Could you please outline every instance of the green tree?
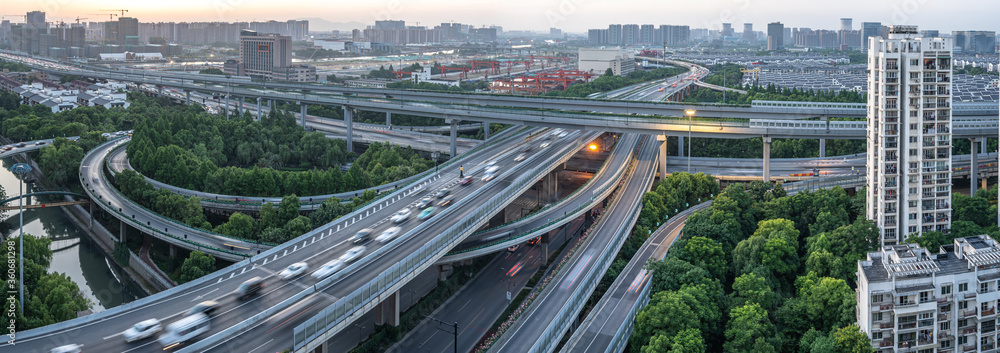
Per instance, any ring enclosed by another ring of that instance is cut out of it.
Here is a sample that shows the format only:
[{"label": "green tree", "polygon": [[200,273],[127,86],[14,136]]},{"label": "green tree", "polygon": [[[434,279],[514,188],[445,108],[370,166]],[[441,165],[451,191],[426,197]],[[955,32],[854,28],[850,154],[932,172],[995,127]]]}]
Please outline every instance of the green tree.
[{"label": "green tree", "polygon": [[198,251],[192,251],[186,260],[185,259],[181,267],[180,272],[181,272],[179,282],[184,283],[201,277],[215,271],[215,260],[214,256]]},{"label": "green tree", "polygon": [[26,309],[27,327],[39,327],[76,318],[79,311],[88,310],[92,304],[89,299],[85,298],[76,283],[63,273],[50,273],[42,276],[36,286],[28,291],[29,297]]},{"label": "green tree", "polygon": [[874,352],[871,342],[866,334],[860,330],[857,324],[851,324],[834,330],[831,335],[836,344],[837,352],[852,353],[869,353]]},{"label": "green tree", "polygon": [[279,203],[277,211],[278,219],[278,224],[284,224],[299,216],[300,209],[301,205],[298,197],[294,194],[283,197],[281,202]]},{"label": "green tree", "polygon": [[305,216],[298,216],[287,223],[284,228],[286,235],[287,239],[291,239],[303,234],[307,232],[312,229],[312,224],[309,218]]},{"label": "green tree", "polygon": [[754,273],[748,273],[740,276],[735,279],[733,284],[732,301],[732,305],[736,307],[751,303],[756,303],[761,305],[764,309],[772,308],[775,302],[775,295],[771,288],[766,283],[765,279]]},{"label": "green tree", "polygon": [[757,348],[761,349],[763,344],[758,344],[758,338],[773,337],[774,332],[774,328],[768,318],[767,312],[758,303],[750,303],[743,306],[733,308],[730,312],[730,318],[725,333],[726,340],[724,347],[727,352],[736,352],[751,351]]},{"label": "green tree", "polygon": [[694,265],[708,270],[717,279],[724,279],[727,269],[727,260],[721,244],[712,239],[696,236],[691,238],[686,242],[683,255],[680,259],[685,260]]},{"label": "green tree", "polygon": [[221,69],[215,68],[207,68],[199,71],[199,74],[223,75],[225,75],[225,74]]},{"label": "green tree", "polygon": [[244,239],[255,240],[255,230],[256,226],[253,218],[242,213],[238,212],[234,212],[226,223],[216,227],[215,231],[222,234]]}]

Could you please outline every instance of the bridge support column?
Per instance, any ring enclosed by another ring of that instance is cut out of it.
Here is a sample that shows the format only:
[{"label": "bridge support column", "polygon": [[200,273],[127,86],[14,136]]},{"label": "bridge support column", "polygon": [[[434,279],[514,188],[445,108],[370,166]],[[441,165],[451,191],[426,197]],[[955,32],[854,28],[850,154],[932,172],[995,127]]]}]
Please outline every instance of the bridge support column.
[{"label": "bridge support column", "polygon": [[439,265],[439,273],[438,280],[441,281],[445,281],[449,275],[453,272],[453,267],[449,264],[443,264]]},{"label": "bridge support column", "polygon": [[344,106],[344,121],[346,128],[346,143],[348,152],[353,152],[353,116],[354,110],[350,107]]},{"label": "bridge support column", "polygon": [[679,135],[678,138],[678,157],[684,157],[684,136]]},{"label": "bridge support column", "polygon": [[185,91],[186,97],[185,105],[190,105],[191,97],[191,93],[188,89],[188,91]]},{"label": "bridge support column", "polygon": [[308,353],[327,353],[329,352],[328,345],[328,341],[324,341],[324,342],[320,344],[321,345],[317,347]]},{"label": "bridge support column", "polygon": [[273,109],[274,105],[274,100],[268,100],[268,106],[269,110]]},{"label": "bridge support column", "polygon": [[243,109],[244,97],[238,97],[237,100],[237,104],[236,111],[238,116],[242,116],[243,114]]},{"label": "bridge support column", "polygon": [[763,148],[763,180],[766,182],[770,182],[770,155],[771,143],[772,141],[770,137],[764,135],[763,140],[764,143]]},{"label": "bridge support column", "polygon": [[490,135],[490,124],[491,123],[487,122],[482,123],[485,125],[483,126],[484,132],[484,141],[489,139]]},{"label": "bridge support column", "polygon": [[177,248],[173,243],[169,244],[169,254],[171,258],[176,258],[177,254]]},{"label": "bridge support column", "polygon": [[383,325],[388,324],[392,326],[399,326],[399,295],[398,291],[392,294],[380,303],[374,308],[375,314],[375,325]]},{"label": "bridge support column", "polygon": [[159,86],[157,87],[158,89],[158,96],[162,97],[163,95],[162,90],[163,92],[163,86]]},{"label": "bridge support column", "polygon": [[386,112],[386,125],[388,129],[389,127],[391,131],[392,122],[391,113],[392,112]]},{"label": "bridge support column", "polygon": [[258,97],[257,100],[257,105],[256,109],[257,113],[257,120],[260,121],[261,121],[262,117],[261,108],[262,98]]},{"label": "bridge support column", "polygon": [[230,97],[227,93],[225,101],[225,106],[224,110],[228,121],[230,114]]},{"label": "bridge support column", "polygon": [[658,161],[660,180],[665,180],[667,173],[667,135],[657,135],[657,141],[660,142],[659,151],[657,159]]},{"label": "bridge support column", "polygon": [[826,146],[826,139],[819,139],[819,157],[825,157],[826,151],[825,152]]},{"label": "bridge support column", "polygon": [[976,143],[981,140],[978,138],[970,138],[971,145],[970,148],[971,152],[970,169],[970,196],[974,197],[977,190],[978,174],[977,175],[978,163],[978,152]]},{"label": "bridge support column", "polygon": [[300,124],[304,129],[306,126],[307,106],[307,104],[303,102],[300,102]]},{"label": "bridge support column", "polygon": [[450,119],[450,158],[454,158],[457,154],[457,149],[456,145],[457,141],[457,137],[458,119]]},{"label": "bridge support column", "polygon": [[94,203],[97,201],[91,200],[92,201],[88,202],[90,210],[89,214],[90,216],[89,229],[93,229],[94,217],[95,219],[94,211]]},{"label": "bridge support column", "polygon": [[119,238],[116,240],[120,242],[125,242],[126,240],[126,225],[124,221],[120,219],[120,231]]}]

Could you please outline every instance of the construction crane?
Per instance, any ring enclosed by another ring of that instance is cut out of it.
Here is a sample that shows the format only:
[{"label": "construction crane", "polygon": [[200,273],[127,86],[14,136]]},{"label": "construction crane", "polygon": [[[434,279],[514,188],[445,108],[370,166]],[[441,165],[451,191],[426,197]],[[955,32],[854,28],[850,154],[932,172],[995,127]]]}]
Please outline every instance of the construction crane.
[{"label": "construction crane", "polygon": [[81,20],[85,20],[89,18],[81,18],[78,16],[75,20],[77,24],[81,24],[80,23]]},{"label": "construction crane", "polygon": [[114,17],[119,15],[112,13],[110,14],[87,14],[90,15],[97,15],[101,16],[105,15],[109,15],[109,21],[114,21]]},{"label": "construction crane", "polygon": [[126,9],[118,9],[114,10],[99,10],[102,11],[106,11],[121,12],[121,16],[120,14],[119,17],[124,17],[124,13],[129,11]]}]

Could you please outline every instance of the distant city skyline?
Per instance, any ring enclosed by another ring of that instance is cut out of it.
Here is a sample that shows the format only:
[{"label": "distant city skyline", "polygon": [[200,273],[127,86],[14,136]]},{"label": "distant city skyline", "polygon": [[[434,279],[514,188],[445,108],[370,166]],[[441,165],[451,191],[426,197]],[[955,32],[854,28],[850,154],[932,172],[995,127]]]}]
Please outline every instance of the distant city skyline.
[{"label": "distant city skyline", "polygon": [[[804,27],[828,29],[840,29],[840,18],[853,18],[856,30],[864,22],[881,22],[885,24],[910,24],[947,33],[956,30],[998,30],[992,15],[1000,12],[1000,2],[904,0],[875,1],[865,0],[842,0],[834,2],[803,2],[790,0],[706,0],[697,2],[675,3],[633,0],[604,1],[588,0],[559,0],[547,1],[525,0],[390,0],[379,1],[311,0],[281,2],[258,0],[182,0],[142,3],[118,0],[82,2],[3,0],[4,14],[17,14],[37,10],[46,12],[48,20],[70,22],[78,16],[89,22],[108,21],[110,12],[103,9],[129,9],[125,16],[138,18],[142,22],[262,21],[317,18],[336,23],[357,22],[367,26],[381,19],[405,20],[408,25],[432,26],[446,22],[455,22],[473,25],[477,27],[497,25],[509,30],[547,31],[552,26],[568,32],[585,33],[588,28],[601,28],[613,23],[660,24],[688,25],[694,28],[721,29],[721,23],[731,23],[742,30],[742,23],[752,23],[759,31],[771,22],[780,21],[787,27]],[[9,20],[21,22],[23,18],[4,16]]]}]

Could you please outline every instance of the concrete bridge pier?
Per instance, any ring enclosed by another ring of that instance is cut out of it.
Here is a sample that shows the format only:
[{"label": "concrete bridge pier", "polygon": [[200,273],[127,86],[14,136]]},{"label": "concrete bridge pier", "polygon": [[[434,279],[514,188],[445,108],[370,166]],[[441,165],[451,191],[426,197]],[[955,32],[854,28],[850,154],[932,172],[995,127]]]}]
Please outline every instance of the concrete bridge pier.
[{"label": "concrete bridge pier", "polygon": [[157,95],[161,97],[163,96],[163,86],[157,86],[158,91]]},{"label": "concrete bridge pier", "polygon": [[771,179],[770,172],[770,152],[772,139],[768,136],[764,136],[763,139],[764,144],[763,147],[763,180],[769,183]]},{"label": "concrete bridge pier", "polygon": [[169,246],[169,256],[172,258],[176,258],[177,256],[177,248],[174,244],[170,243]]},{"label": "concrete bridge pier", "polygon": [[242,116],[243,114],[243,109],[244,97],[238,97],[237,100],[237,106],[236,108],[237,116]]},{"label": "concrete bridge pier", "polygon": [[667,173],[667,137],[664,133],[664,135],[657,135],[656,137],[659,144],[659,152],[657,156],[659,174],[660,180],[665,180]]},{"label": "concrete bridge pier", "polygon": [[448,264],[440,264],[442,265],[438,265],[439,272],[438,273],[438,281],[445,281],[448,277],[453,271],[453,269],[452,265]]},{"label": "concrete bridge pier", "polygon": [[120,219],[120,231],[118,239],[115,241],[124,242],[126,241],[126,225],[124,221]]},{"label": "concrete bridge pier", "polygon": [[300,106],[300,124],[304,129],[306,126],[307,106],[308,105],[304,102],[299,102]]},{"label": "concrete bridge pier", "polygon": [[399,294],[398,291],[392,294],[380,303],[374,308],[375,324],[378,325],[383,325],[388,324],[392,326],[399,326],[400,321],[399,308]]},{"label": "concrete bridge pier", "polygon": [[[344,114],[343,112],[344,121],[346,128],[346,143],[348,152],[353,152],[353,117],[354,109],[348,106],[344,106],[343,108]],[[304,126],[304,120],[303,123]]]},{"label": "concrete bridge pier", "polygon": [[262,117],[261,108],[262,99],[263,98],[259,97],[257,99],[257,105],[256,109],[257,115],[257,120],[260,121],[261,121]]},{"label": "concrete bridge pier", "polygon": [[[819,138],[819,157],[823,158],[824,157],[826,156],[826,140],[825,138],[821,138],[820,140]],[[824,117],[820,117],[820,121],[826,122],[828,118]],[[829,127],[829,125],[826,126]],[[828,127],[827,130],[829,130]]]},{"label": "concrete bridge pier", "polygon": [[483,123],[484,133],[484,141],[488,140],[490,136],[490,124],[489,122],[485,122]]},{"label": "concrete bridge pier", "polygon": [[274,106],[274,100],[268,100],[268,106],[269,110],[272,110]]},{"label": "concrete bridge pier", "polygon": [[684,157],[684,136],[680,135],[678,137],[678,157]]},{"label": "concrete bridge pier", "polygon": [[454,158],[457,154],[457,146],[456,148],[457,137],[458,119],[445,119],[450,125],[450,158]]},{"label": "concrete bridge pier", "polygon": [[541,202],[548,203],[554,202],[558,201],[558,169],[550,172],[544,177],[541,184],[541,188],[539,194]]},{"label": "concrete bridge pier", "polygon": [[185,103],[186,105],[190,105],[191,97],[191,91],[189,90],[185,90],[186,98]]},{"label": "concrete bridge pier", "polygon": [[977,180],[978,176],[977,172],[978,166],[978,152],[976,143],[981,140],[979,138],[970,138],[970,149],[971,153],[970,168],[970,196],[975,196],[977,189]]},{"label": "concrete bridge pier", "polygon": [[308,352],[311,353],[327,353],[329,352],[328,345],[328,341],[323,341],[319,346]]},{"label": "concrete bridge pier", "polygon": [[88,202],[90,210],[89,209],[90,220],[88,228],[93,230],[93,225],[95,216],[94,211],[95,213],[94,204],[97,201],[91,200]]},{"label": "concrete bridge pier", "polygon": [[386,112],[386,123],[387,128],[391,128],[392,123],[392,119],[391,117],[392,113],[390,112]]},{"label": "concrete bridge pier", "polygon": [[225,98],[225,105],[224,110],[228,121],[230,114],[230,97],[228,93]]}]

